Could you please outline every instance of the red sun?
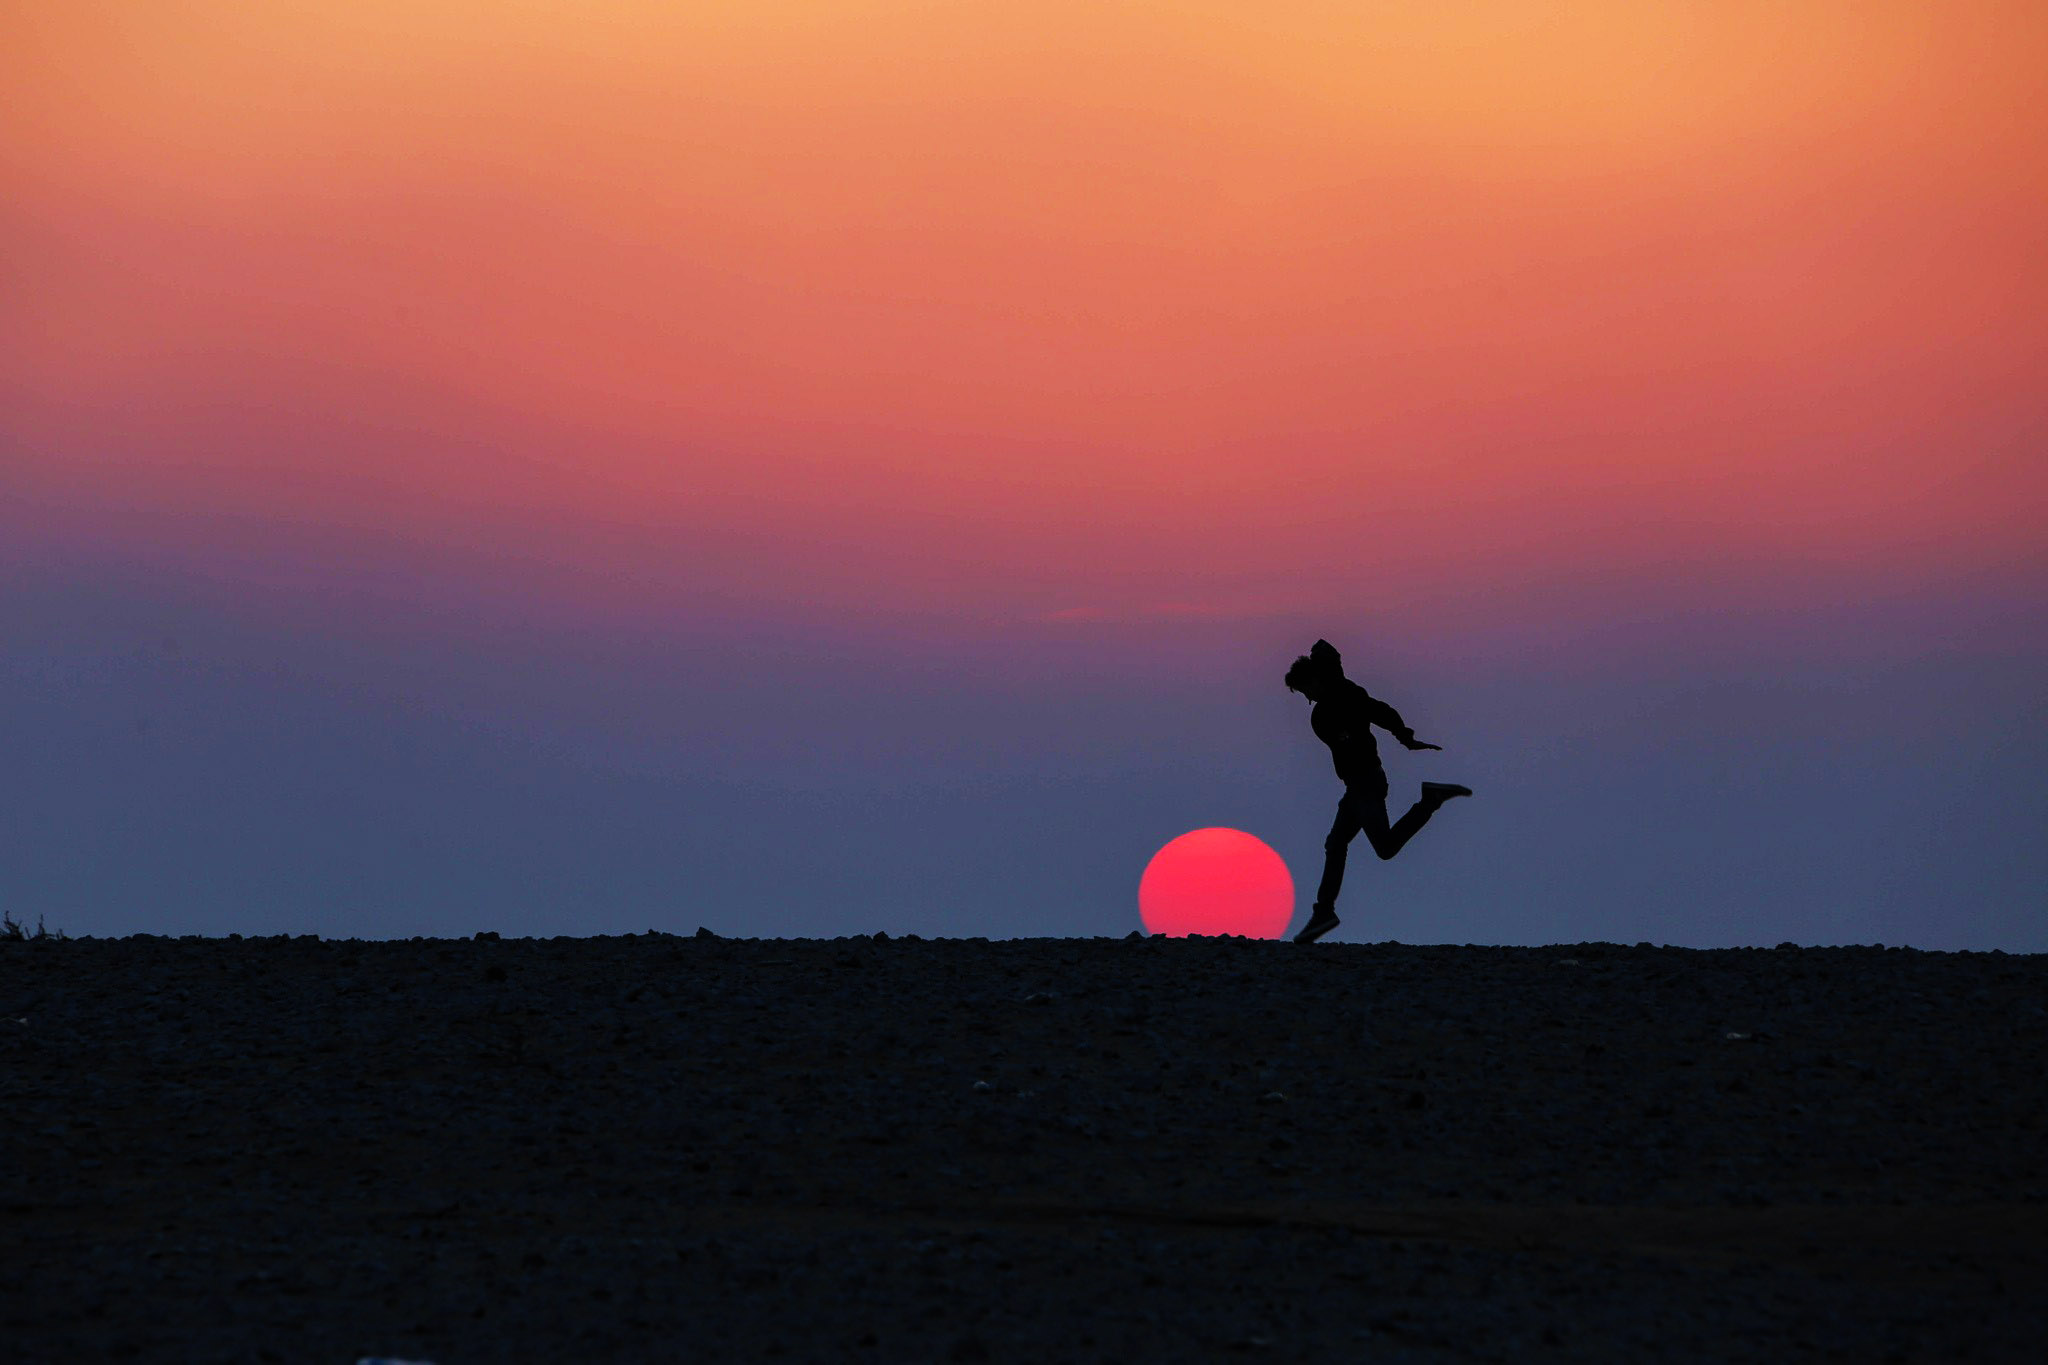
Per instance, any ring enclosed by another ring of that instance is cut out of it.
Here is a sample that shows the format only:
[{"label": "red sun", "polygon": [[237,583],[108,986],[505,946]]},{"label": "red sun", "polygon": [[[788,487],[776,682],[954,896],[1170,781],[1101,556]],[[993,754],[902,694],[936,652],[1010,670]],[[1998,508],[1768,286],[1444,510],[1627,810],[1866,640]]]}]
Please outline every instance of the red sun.
[{"label": "red sun", "polygon": [[1287,865],[1271,847],[1256,837],[1232,828],[1212,827],[1191,831],[1170,841],[1152,857],[1141,878],[1138,895],[1141,919],[1150,934],[1170,936],[1236,934],[1259,939],[1279,939],[1294,914],[1294,887]]}]

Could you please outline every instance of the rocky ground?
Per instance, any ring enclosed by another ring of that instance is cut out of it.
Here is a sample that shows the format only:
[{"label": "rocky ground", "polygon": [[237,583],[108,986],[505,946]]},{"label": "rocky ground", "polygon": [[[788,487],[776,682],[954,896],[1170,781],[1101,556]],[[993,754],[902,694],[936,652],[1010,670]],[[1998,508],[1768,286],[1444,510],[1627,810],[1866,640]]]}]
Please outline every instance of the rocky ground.
[{"label": "rocky ground", "polygon": [[2048,1332],[2048,958],[1856,948],[1704,951],[1595,944],[1539,949],[1271,944],[1237,940],[747,941],[650,935],[608,939],[340,942],[307,938],[0,941],[0,1338],[9,1361],[349,1361],[376,1354],[439,1362],[726,1360],[1628,1360],[2040,1361]]}]

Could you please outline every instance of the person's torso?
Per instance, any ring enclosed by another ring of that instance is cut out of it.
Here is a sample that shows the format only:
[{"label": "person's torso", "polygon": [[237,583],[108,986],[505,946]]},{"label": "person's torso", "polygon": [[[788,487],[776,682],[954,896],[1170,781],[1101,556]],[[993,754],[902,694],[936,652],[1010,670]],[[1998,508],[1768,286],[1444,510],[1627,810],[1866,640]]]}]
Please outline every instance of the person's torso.
[{"label": "person's torso", "polygon": [[1361,686],[1347,680],[1338,694],[1317,703],[1311,713],[1311,729],[1331,750],[1336,773],[1349,785],[1358,780],[1381,780],[1384,776],[1370,722],[1370,696]]}]

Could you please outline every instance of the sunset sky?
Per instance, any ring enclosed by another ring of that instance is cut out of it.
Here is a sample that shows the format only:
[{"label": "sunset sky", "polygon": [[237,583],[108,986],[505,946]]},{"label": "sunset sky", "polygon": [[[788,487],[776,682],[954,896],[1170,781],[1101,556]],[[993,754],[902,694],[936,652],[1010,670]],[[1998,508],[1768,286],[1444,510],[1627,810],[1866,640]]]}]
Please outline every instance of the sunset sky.
[{"label": "sunset sky", "polygon": [[1187,829],[1230,824],[1269,841],[1312,888],[1337,784],[1280,674],[1319,634],[1444,753],[1389,757],[1397,795],[1432,777],[1474,786],[1391,865],[1354,857],[1339,940],[1857,942],[2048,950],[2048,113],[2048,9],[2036,3],[1245,3],[481,0],[28,0],[0,20],[0,907],[74,932],[587,933],[713,927],[725,933],[1124,934],[1150,854]]}]

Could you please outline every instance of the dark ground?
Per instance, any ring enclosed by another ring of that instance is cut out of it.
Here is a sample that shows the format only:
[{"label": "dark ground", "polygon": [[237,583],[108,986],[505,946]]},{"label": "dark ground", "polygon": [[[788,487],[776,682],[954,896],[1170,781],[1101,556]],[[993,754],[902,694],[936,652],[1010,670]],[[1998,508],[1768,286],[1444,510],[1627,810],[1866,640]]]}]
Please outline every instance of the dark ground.
[{"label": "dark ground", "polygon": [[2039,1362],[2048,1338],[2048,958],[1872,949],[1436,948],[1197,941],[738,941],[652,936],[538,941],[103,940],[0,942],[0,1351],[9,1361],[349,1361],[374,1353],[437,1361],[917,1360],[1887,1360]]}]

